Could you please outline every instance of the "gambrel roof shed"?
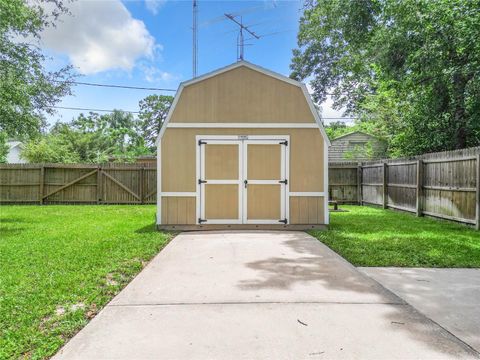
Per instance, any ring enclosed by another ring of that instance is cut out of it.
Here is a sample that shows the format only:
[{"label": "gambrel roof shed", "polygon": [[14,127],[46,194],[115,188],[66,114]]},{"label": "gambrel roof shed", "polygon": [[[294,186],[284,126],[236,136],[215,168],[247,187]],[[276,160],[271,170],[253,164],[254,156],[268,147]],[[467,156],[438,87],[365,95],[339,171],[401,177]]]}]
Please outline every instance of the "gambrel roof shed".
[{"label": "gambrel roof shed", "polygon": [[241,61],[181,84],[157,140],[158,153],[157,224],[160,228],[173,229],[252,228],[303,228],[322,227],[328,223],[328,139],[319,116],[304,84],[245,61]]}]

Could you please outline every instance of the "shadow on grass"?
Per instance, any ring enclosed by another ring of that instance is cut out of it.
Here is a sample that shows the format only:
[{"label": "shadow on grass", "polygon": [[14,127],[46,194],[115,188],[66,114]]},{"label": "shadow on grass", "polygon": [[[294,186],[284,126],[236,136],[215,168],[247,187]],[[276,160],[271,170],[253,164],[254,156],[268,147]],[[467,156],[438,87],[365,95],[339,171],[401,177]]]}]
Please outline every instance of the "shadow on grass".
[{"label": "shadow on grass", "polygon": [[136,235],[137,234],[166,234],[170,236],[171,237],[173,237],[179,233],[178,231],[170,231],[158,230],[155,223],[151,223],[153,224],[150,224],[135,230]]},{"label": "shadow on grass", "polygon": [[135,233],[141,234],[150,233],[156,233],[160,232],[156,229],[156,225],[153,223],[148,225],[147,225],[141,228],[135,230]]},{"label": "shadow on grass", "polygon": [[15,227],[13,228],[1,228],[0,231],[0,237],[4,239],[8,237],[22,233],[26,229],[23,227]]},{"label": "shadow on grass", "polygon": [[[5,217],[7,218],[0,218],[0,224],[5,223],[24,223],[27,221],[23,218],[18,218],[20,217],[15,218],[11,218]],[[31,222],[30,220],[29,222]]]}]

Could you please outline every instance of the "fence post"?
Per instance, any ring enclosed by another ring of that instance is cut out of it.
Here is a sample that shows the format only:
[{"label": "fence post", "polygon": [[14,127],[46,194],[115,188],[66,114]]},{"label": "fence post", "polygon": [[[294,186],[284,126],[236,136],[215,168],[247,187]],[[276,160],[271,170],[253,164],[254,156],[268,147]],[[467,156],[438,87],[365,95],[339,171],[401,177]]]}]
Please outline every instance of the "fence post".
[{"label": "fence post", "polygon": [[360,162],[358,163],[357,172],[357,198],[358,204],[362,206],[363,205],[362,186],[362,163]]},{"label": "fence post", "polygon": [[98,166],[97,171],[97,204],[100,204],[102,201],[103,188],[102,185],[102,170],[101,166]]},{"label": "fence post", "polygon": [[386,209],[388,208],[388,166],[386,162],[384,162],[383,165],[383,208]]},{"label": "fence post", "polygon": [[476,224],[475,226],[476,230],[480,230],[480,154],[477,154],[476,159]]},{"label": "fence post", "polygon": [[416,216],[420,217],[421,216],[423,215],[422,208],[423,210],[423,160],[417,160],[417,164],[416,185]]},{"label": "fence post", "polygon": [[40,173],[39,190],[39,204],[42,205],[43,203],[44,185],[45,171],[45,167],[42,163],[42,165],[40,169]]},{"label": "fence post", "polygon": [[140,168],[139,179],[139,195],[141,204],[145,203],[144,202],[144,167],[142,167]]}]

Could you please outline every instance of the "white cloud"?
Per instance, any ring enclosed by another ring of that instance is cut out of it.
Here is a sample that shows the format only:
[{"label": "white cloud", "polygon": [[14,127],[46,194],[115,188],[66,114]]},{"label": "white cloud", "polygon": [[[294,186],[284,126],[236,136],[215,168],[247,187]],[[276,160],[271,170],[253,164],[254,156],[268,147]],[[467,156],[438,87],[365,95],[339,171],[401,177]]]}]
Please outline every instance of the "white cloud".
[{"label": "white cloud", "polygon": [[152,65],[147,64],[145,63],[141,63],[138,67],[143,73],[145,80],[152,83],[163,82],[169,82],[176,79],[176,76],[168,72],[163,71]]},{"label": "white cloud", "polygon": [[166,0],[145,0],[145,5],[148,11],[150,11],[153,15],[157,15],[161,7],[165,4]]},{"label": "white cloud", "polygon": [[66,53],[74,67],[82,74],[91,74],[113,69],[131,70],[134,66],[137,59],[144,57],[152,58],[159,46],[142,21],[133,18],[125,6],[118,0],[109,1],[76,1],[68,4],[71,15],[64,15],[55,27],[46,29],[42,36],[42,46],[61,53]]}]

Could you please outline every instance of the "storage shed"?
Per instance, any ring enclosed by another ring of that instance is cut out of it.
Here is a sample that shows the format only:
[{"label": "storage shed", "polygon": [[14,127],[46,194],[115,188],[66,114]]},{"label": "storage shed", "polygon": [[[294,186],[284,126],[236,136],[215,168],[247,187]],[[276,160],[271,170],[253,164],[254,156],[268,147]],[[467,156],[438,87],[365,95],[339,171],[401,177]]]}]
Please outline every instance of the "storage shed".
[{"label": "storage shed", "polygon": [[241,61],[181,84],[157,140],[157,228],[164,229],[193,230],[197,229],[295,229],[322,228],[329,222],[328,205],[328,151],[329,141],[313,103],[304,84],[247,62]]}]

